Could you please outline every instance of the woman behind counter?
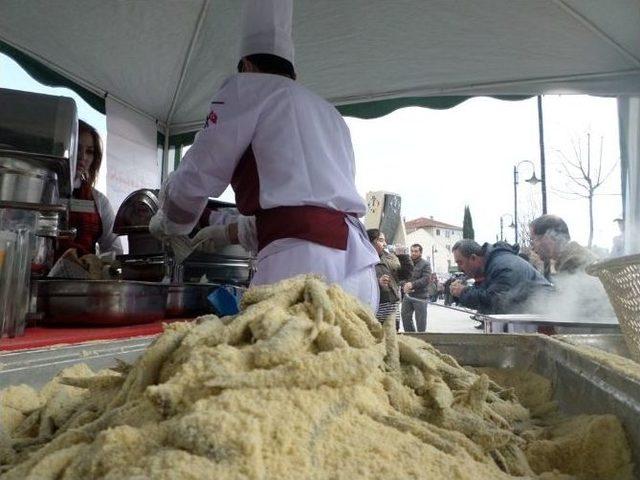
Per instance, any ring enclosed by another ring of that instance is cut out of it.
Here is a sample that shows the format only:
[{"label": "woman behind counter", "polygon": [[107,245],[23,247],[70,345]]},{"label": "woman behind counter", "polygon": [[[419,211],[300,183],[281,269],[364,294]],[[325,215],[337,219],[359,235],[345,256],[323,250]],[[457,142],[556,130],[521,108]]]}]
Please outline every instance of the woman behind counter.
[{"label": "woman behind counter", "polygon": [[78,230],[74,239],[59,241],[55,256],[56,260],[69,248],[75,248],[79,256],[96,252],[96,243],[100,253],[113,251],[117,254],[123,254],[120,238],[112,232],[115,218],[114,212],[106,196],[94,188],[102,160],[103,152],[100,136],[95,129],[84,121],[79,120],[79,127],[77,161],[72,198],[70,208],[69,227]]}]

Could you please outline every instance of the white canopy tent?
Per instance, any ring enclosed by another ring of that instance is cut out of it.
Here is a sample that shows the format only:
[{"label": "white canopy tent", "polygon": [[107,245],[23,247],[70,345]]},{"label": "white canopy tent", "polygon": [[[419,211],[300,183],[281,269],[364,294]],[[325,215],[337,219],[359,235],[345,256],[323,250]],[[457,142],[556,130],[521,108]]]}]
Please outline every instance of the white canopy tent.
[{"label": "white canopy tent", "polygon": [[[572,92],[602,95],[640,95],[640,2],[636,0],[296,0],[294,26],[297,65],[302,83],[337,105],[411,97],[454,95],[492,95]],[[238,58],[240,0],[3,0],[0,6],[0,40],[97,95],[115,98],[169,127],[170,133],[198,128],[206,115],[210,98],[223,79],[235,70]]]},{"label": "white canopy tent", "polygon": [[[640,96],[640,0],[296,0],[294,15],[296,63],[300,81],[341,108],[342,113],[362,117],[376,117],[404,105],[422,105],[445,109],[473,95],[534,95],[544,93],[581,93],[634,98]],[[235,70],[238,59],[240,0],[2,0],[0,7],[0,50],[9,54],[43,82],[71,86],[103,112],[106,96],[156,123],[160,131],[171,136],[199,129],[207,112],[210,99],[224,78]],[[637,116],[627,115],[631,132],[638,132]],[[637,146],[622,150],[635,156],[630,161],[638,165]],[[620,140],[627,143],[639,137],[630,134]]]}]

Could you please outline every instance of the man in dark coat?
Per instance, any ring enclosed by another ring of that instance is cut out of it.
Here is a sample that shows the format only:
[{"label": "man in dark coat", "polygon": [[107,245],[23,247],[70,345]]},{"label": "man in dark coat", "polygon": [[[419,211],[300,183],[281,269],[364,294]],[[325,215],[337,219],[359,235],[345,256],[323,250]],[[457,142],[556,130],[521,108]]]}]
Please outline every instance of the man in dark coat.
[{"label": "man in dark coat", "polygon": [[401,313],[402,321],[405,332],[416,332],[413,320],[413,313],[415,312],[417,328],[417,332],[425,332],[427,319],[427,303],[428,293],[427,288],[430,282],[431,270],[430,264],[422,258],[422,254],[423,250],[421,244],[415,244],[411,246],[410,253],[413,264],[413,270],[409,281],[403,285],[403,290],[404,296],[401,307]]},{"label": "man in dark coat", "polygon": [[491,245],[486,243],[482,246],[472,240],[465,239],[457,242],[453,247],[454,258],[460,270],[469,276],[475,279],[475,284],[471,286],[465,286],[458,282],[454,282],[451,286],[451,293],[459,298],[459,304],[485,314],[498,314],[530,312],[533,307],[528,304],[528,300],[538,293],[545,291],[551,292],[553,287],[534,267],[525,260],[517,255],[517,249],[507,243],[501,242]]}]

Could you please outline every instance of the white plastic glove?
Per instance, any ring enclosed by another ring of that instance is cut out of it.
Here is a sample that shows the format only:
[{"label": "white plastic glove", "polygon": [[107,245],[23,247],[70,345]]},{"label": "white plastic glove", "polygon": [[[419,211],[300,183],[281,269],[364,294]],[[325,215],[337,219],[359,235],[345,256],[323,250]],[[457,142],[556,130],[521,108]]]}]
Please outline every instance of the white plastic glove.
[{"label": "white plastic glove", "polygon": [[168,245],[173,253],[173,256],[177,264],[182,264],[187,257],[192,253],[193,249],[189,237],[185,235],[170,235],[166,233],[164,223],[164,217],[161,211],[158,211],[151,219],[149,225],[149,231],[155,238],[161,241],[164,245]]},{"label": "white plastic glove", "polygon": [[148,228],[152,236],[161,241],[165,240],[169,236],[165,233],[164,226],[163,215],[161,211],[159,211],[155,214],[154,214],[150,220]]},{"label": "white plastic glove", "polygon": [[218,249],[224,246],[231,244],[228,231],[228,225],[212,225],[214,226],[209,226],[202,229],[195,235],[191,242],[192,249],[206,253],[213,253]]}]

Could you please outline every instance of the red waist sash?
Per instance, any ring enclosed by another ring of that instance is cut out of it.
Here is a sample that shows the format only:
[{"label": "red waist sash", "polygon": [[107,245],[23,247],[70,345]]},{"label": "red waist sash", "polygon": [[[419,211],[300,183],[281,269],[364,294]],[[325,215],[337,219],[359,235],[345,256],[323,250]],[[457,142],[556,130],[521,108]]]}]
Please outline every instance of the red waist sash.
[{"label": "red waist sash", "polygon": [[305,240],[336,249],[346,250],[348,237],[348,227],[345,221],[346,216],[351,214],[327,208],[314,206],[284,206],[255,212],[259,251],[275,240],[285,238],[295,238]]}]

